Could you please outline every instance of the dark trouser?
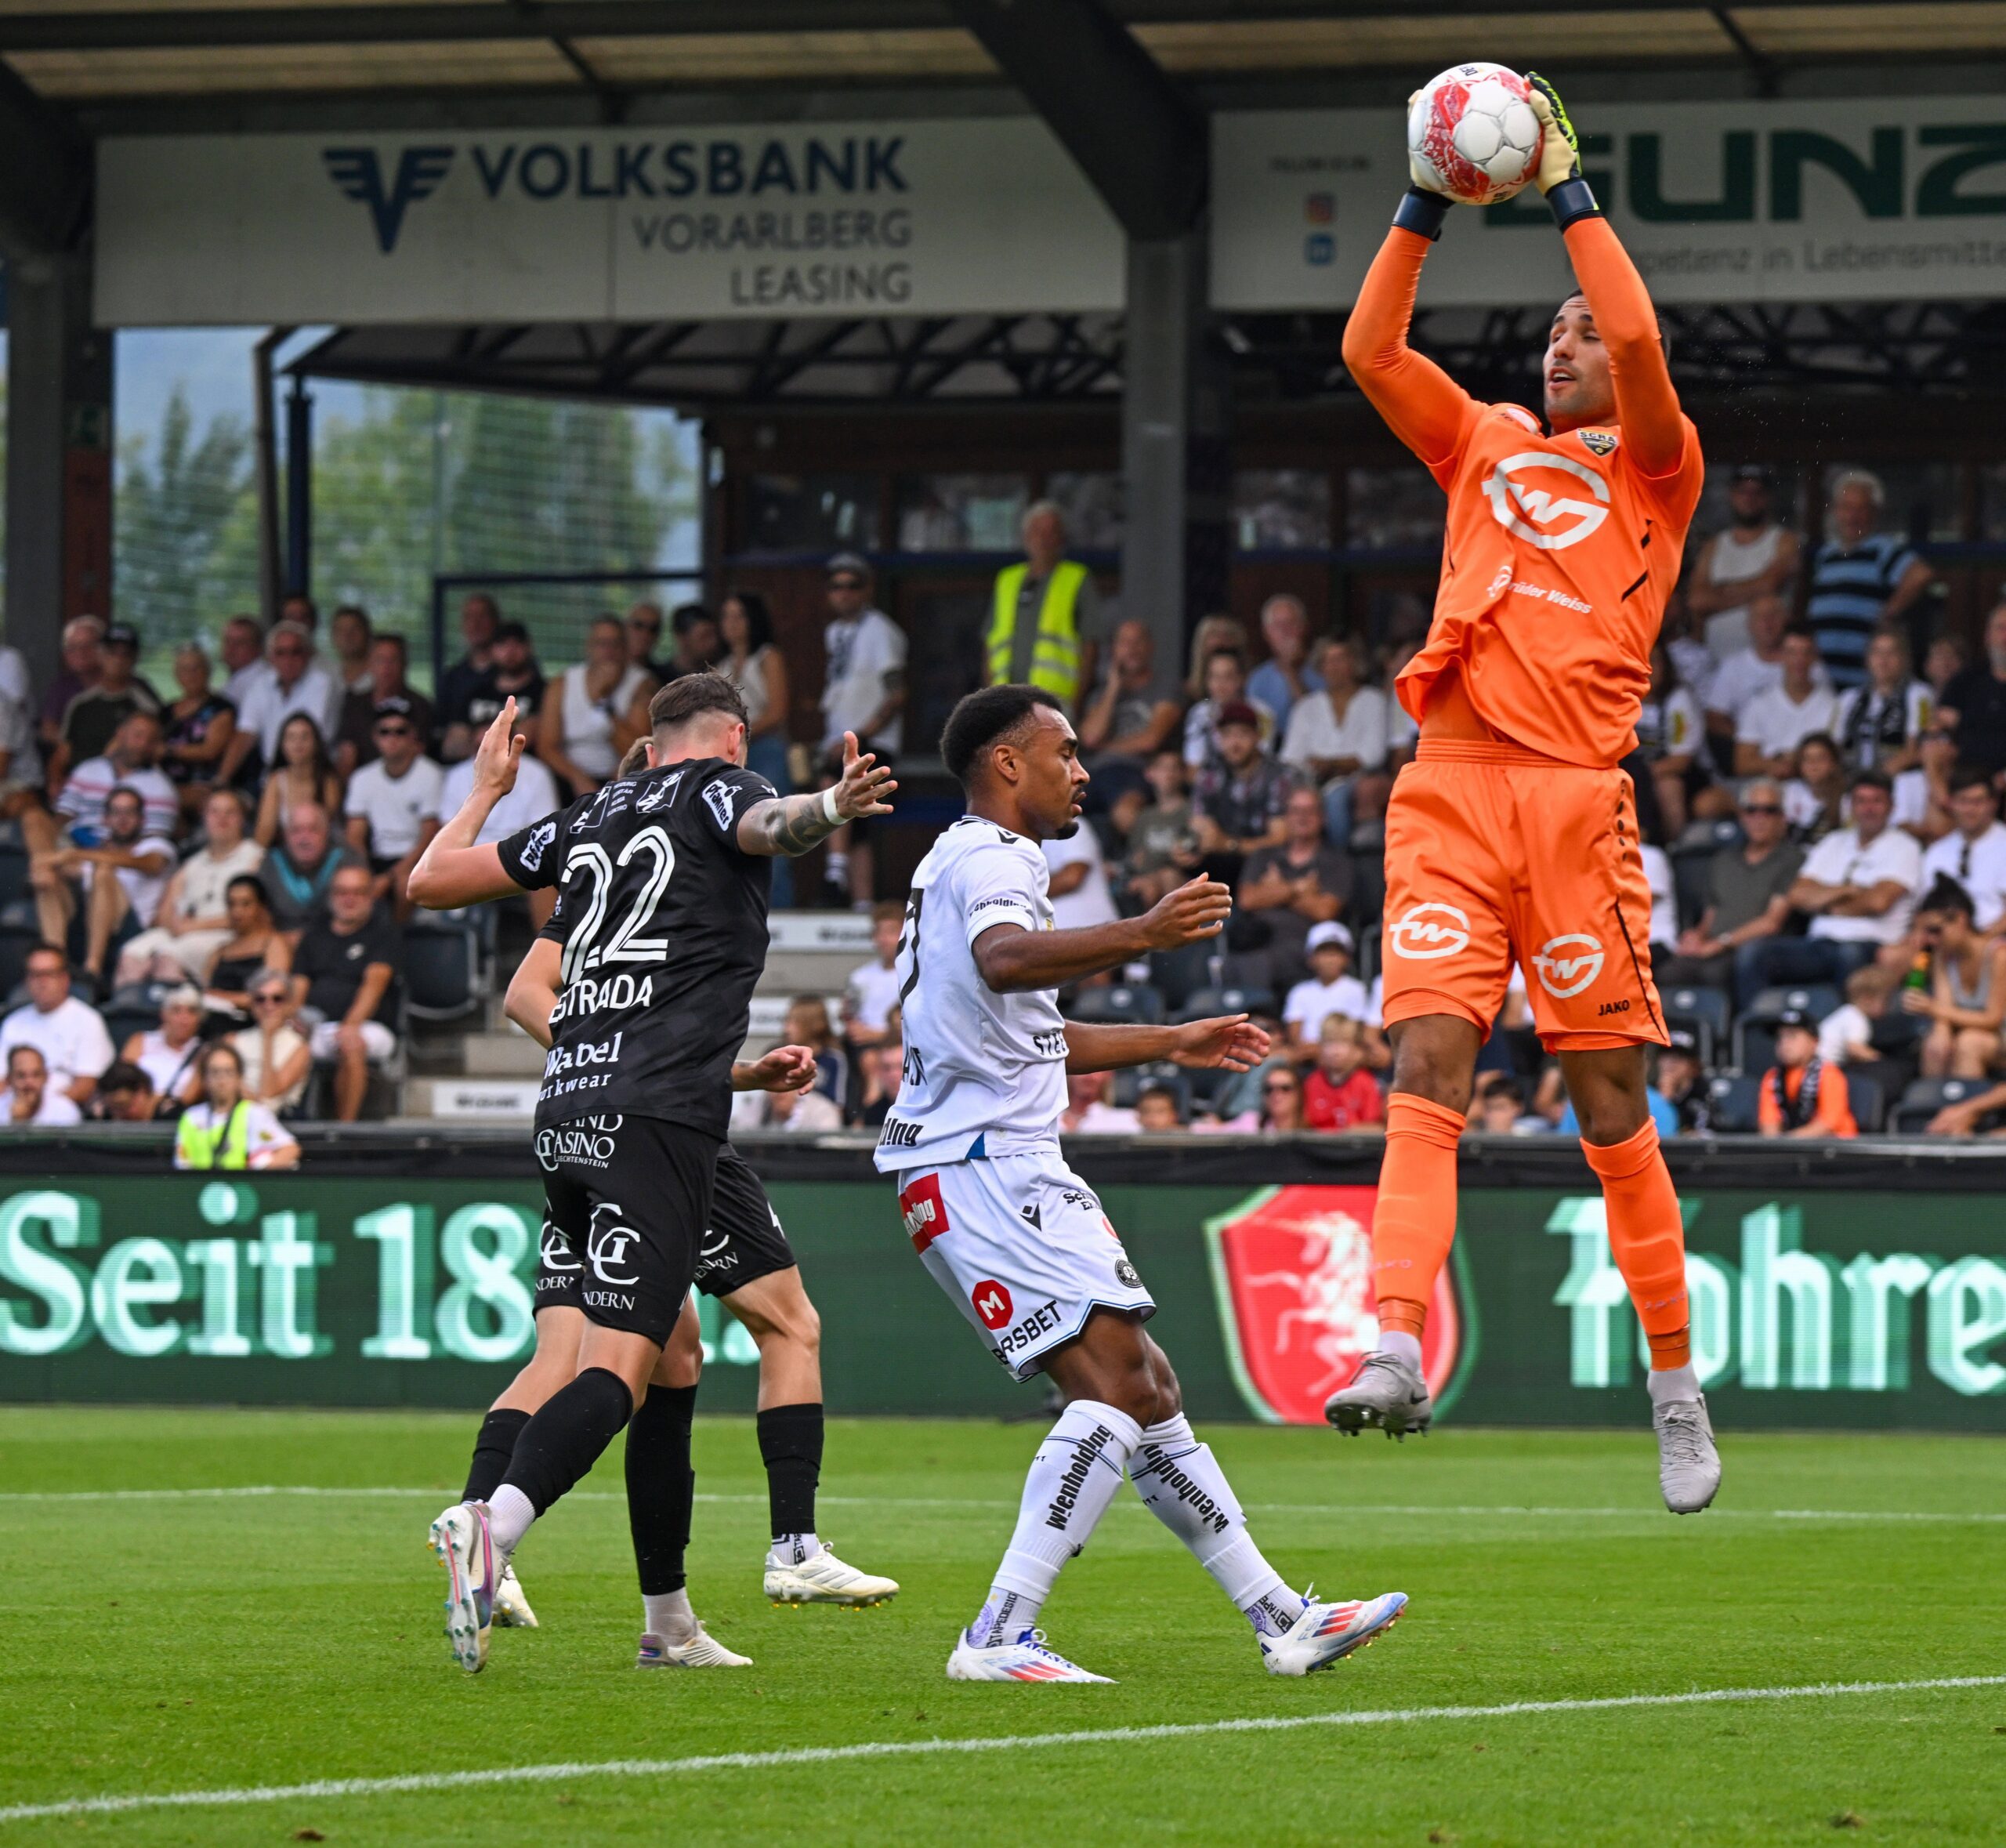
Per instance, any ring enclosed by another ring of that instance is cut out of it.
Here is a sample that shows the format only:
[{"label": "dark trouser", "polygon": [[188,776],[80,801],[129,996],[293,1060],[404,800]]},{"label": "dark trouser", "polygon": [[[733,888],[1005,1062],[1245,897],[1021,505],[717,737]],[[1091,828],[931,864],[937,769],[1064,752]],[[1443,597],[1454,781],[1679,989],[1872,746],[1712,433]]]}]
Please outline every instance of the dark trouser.
[{"label": "dark trouser", "polygon": [[1734,979],[1736,952],[1730,951],[1709,958],[1676,955],[1661,959],[1653,955],[1653,974],[1662,991],[1675,987],[1711,987],[1725,990],[1730,987]]},{"label": "dark trouser", "polygon": [[1735,954],[1735,991],[1737,1008],[1746,1009],[1764,987],[1822,983],[1841,988],[1853,973],[1873,962],[1881,946],[1872,941],[1838,940],[1823,937],[1770,937],[1743,945]]}]

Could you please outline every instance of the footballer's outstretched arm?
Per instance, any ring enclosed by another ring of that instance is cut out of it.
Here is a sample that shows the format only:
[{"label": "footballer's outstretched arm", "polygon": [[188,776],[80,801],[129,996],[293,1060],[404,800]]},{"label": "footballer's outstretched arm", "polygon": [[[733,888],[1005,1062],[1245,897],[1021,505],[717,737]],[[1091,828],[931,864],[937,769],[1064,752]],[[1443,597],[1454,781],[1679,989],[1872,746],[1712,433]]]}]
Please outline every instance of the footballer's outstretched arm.
[{"label": "footballer's outstretched arm", "polygon": [[998,923],[977,936],[972,948],[974,961],[985,984],[997,993],[1056,988],[1124,964],[1157,949],[1169,949],[1218,935],[1233,907],[1230,888],[1201,875],[1175,889],[1142,917],[1073,929],[1032,931],[1015,923]]},{"label": "footballer's outstretched arm", "polygon": [[1438,364],[1414,350],[1407,342],[1422,265],[1448,201],[1415,187],[1403,197],[1394,223],[1372,263],[1342,335],[1342,358],[1354,381],[1401,441],[1426,466],[1439,468],[1453,460],[1475,402]]},{"label": "footballer's outstretched arm", "polygon": [[878,763],[874,755],[860,752],[855,733],[844,734],[844,771],[839,782],[820,792],[773,798],[753,804],[740,818],[736,837],[740,850],[751,855],[792,857],[804,854],[852,821],[892,813],[889,799],[897,788],[889,766]]},{"label": "footballer's outstretched arm", "polygon": [[407,886],[413,901],[428,909],[451,909],[510,896],[523,889],[503,867],[496,844],[476,845],[478,835],[498,802],[512,789],[526,739],[512,734],[516,705],[512,696],[483,734],[475,755],[473,786],[458,811],[440,826],[411,870]]},{"label": "footballer's outstretched arm", "polygon": [[1188,1068],[1223,1068],[1237,1071],[1247,1071],[1268,1055],[1270,1036],[1244,1013],[1169,1026],[1067,1022],[1067,1071],[1084,1073],[1117,1069],[1167,1060]]}]

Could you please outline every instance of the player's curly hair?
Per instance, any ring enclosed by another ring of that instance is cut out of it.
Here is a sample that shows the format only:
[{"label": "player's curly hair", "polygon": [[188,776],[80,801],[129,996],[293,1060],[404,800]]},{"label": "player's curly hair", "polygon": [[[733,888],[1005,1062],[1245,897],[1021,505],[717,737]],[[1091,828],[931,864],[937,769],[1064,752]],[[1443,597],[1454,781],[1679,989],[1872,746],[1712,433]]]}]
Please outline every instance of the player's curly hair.
[{"label": "player's curly hair", "polygon": [[954,707],[943,729],[940,748],[943,764],[965,792],[976,764],[987,748],[1022,726],[1036,709],[1041,707],[1063,712],[1063,704],[1052,692],[1026,684],[1005,683],[983,687],[964,697]]},{"label": "player's curly hair", "polygon": [[660,689],[649,703],[650,730],[656,734],[678,731],[707,714],[721,714],[742,724],[748,722],[743,698],[731,683],[715,672],[706,671],[682,676]]}]

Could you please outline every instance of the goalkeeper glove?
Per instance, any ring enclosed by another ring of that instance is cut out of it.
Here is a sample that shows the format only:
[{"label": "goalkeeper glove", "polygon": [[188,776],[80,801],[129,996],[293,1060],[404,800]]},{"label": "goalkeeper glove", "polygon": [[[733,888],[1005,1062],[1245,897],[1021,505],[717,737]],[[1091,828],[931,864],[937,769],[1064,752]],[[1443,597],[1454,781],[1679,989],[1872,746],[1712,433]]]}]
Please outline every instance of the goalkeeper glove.
[{"label": "goalkeeper glove", "polygon": [[[1439,240],[1447,212],[1452,200],[1431,188],[1428,183],[1433,176],[1422,168],[1417,157],[1410,152],[1409,164],[1411,185],[1402,198],[1393,217],[1394,227],[1416,232],[1432,241]],[[1410,95],[1407,103],[1410,118],[1419,90]]]},{"label": "goalkeeper glove", "polygon": [[1557,226],[1563,231],[1580,219],[1601,216],[1601,209],[1581,170],[1578,137],[1557,90],[1549,81],[1530,71],[1525,75],[1530,90],[1529,103],[1543,129],[1542,150],[1535,181],[1552,210]]}]

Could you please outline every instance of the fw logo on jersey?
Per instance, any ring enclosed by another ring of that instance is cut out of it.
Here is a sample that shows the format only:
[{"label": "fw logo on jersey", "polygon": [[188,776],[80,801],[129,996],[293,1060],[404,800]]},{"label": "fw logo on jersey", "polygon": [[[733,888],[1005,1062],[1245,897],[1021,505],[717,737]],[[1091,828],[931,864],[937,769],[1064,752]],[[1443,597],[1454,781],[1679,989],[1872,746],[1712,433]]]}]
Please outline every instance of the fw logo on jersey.
[{"label": "fw logo on jersey", "polygon": [[[1371,1231],[1378,1190],[1375,1187],[1301,1185],[1264,1190],[1204,1227],[1233,1375],[1249,1408],[1265,1422],[1320,1426],[1328,1394],[1350,1379],[1359,1362],[1379,1341]],[[1453,1259],[1439,1277],[1423,1341],[1423,1371],[1439,1419],[1453,1400],[1464,1341],[1457,1265]]]},{"label": "fw logo on jersey", "polygon": [[1467,948],[1470,940],[1468,915],[1459,908],[1438,900],[1415,904],[1385,932],[1389,951],[1410,959],[1434,960],[1452,955]]},{"label": "fw logo on jersey", "polygon": [[[1499,461],[1482,484],[1496,520],[1513,534],[1542,550],[1565,550],[1591,536],[1606,520],[1611,493],[1606,480],[1597,470],[1568,456],[1544,451],[1523,451]],[[1584,485],[1594,498],[1582,500],[1573,482]],[[1549,473],[1543,481],[1537,478],[1548,470],[1572,480],[1555,482]]]}]

